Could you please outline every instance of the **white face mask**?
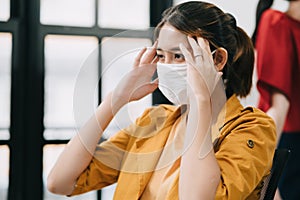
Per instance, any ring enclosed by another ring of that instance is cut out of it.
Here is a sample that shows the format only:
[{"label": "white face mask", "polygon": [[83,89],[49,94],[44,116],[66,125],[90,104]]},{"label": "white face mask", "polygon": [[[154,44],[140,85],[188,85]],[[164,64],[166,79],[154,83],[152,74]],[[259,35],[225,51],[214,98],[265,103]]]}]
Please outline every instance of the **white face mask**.
[{"label": "white face mask", "polygon": [[168,100],[170,101],[176,105],[184,104],[188,104],[187,89],[187,64],[169,64],[157,63],[157,73],[159,81],[158,87]]}]

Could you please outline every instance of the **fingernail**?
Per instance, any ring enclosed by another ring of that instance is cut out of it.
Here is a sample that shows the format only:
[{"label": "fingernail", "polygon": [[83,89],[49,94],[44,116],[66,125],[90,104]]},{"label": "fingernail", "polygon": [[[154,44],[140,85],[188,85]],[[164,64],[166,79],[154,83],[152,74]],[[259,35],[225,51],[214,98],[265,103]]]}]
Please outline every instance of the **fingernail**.
[{"label": "fingernail", "polygon": [[190,36],[186,37],[189,39],[187,40],[195,40]]},{"label": "fingernail", "polygon": [[204,48],[205,47],[205,43],[203,38],[201,36],[198,40],[198,42],[200,46],[200,47]]}]

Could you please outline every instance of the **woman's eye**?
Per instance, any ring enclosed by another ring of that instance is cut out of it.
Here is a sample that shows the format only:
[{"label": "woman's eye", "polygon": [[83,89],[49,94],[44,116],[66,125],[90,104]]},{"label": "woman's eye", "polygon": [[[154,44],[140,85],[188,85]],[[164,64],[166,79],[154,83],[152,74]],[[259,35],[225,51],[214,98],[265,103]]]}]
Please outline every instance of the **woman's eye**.
[{"label": "woman's eye", "polygon": [[174,54],[175,59],[182,60],[184,60],[184,55],[182,54]]},{"label": "woman's eye", "polygon": [[157,54],[157,56],[159,60],[164,58],[164,55],[160,54]]}]

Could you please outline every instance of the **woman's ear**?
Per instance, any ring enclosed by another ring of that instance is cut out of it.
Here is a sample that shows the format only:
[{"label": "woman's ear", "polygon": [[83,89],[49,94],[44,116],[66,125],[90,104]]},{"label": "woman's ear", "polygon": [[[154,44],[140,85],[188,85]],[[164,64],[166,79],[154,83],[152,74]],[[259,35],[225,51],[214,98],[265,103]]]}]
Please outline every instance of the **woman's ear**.
[{"label": "woman's ear", "polygon": [[222,71],[224,67],[227,62],[228,58],[228,55],[227,50],[221,47],[221,48],[216,49],[216,51],[213,58],[214,62],[215,65],[218,71]]}]

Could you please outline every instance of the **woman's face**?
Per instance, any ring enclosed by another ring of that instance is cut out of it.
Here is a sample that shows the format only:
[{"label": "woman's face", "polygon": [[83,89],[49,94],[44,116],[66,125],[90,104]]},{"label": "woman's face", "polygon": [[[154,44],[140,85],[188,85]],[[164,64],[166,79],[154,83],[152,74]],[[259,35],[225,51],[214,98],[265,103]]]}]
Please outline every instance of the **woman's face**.
[{"label": "woman's face", "polygon": [[180,42],[190,50],[191,48],[188,42],[187,37],[186,35],[182,33],[172,26],[167,24],[164,24],[159,33],[157,49],[157,56],[159,60],[158,62],[168,64],[176,64],[185,63],[185,60],[183,55],[179,47]]}]

